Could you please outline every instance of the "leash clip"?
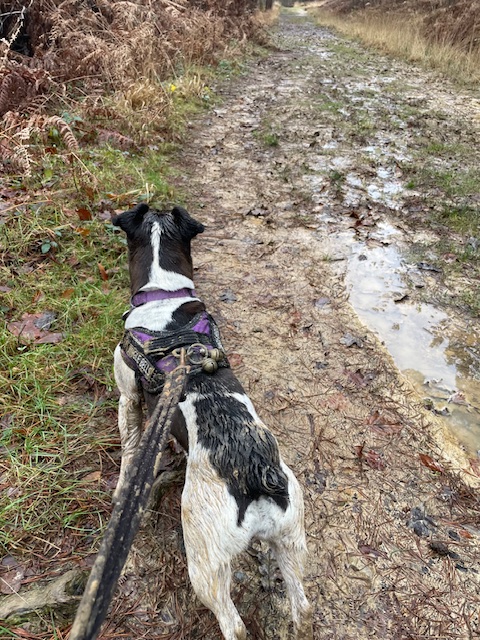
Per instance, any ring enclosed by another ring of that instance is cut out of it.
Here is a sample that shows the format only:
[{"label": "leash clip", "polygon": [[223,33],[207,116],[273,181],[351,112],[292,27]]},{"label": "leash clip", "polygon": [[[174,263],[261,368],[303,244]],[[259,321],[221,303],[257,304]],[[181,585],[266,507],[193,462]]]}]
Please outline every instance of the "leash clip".
[{"label": "leash clip", "polygon": [[182,363],[182,359],[195,367],[199,367],[205,372],[211,374],[215,373],[219,366],[219,361],[224,359],[224,353],[218,348],[209,349],[204,345],[200,343],[194,343],[189,346],[187,350],[184,348],[178,348],[172,351],[172,355]]}]

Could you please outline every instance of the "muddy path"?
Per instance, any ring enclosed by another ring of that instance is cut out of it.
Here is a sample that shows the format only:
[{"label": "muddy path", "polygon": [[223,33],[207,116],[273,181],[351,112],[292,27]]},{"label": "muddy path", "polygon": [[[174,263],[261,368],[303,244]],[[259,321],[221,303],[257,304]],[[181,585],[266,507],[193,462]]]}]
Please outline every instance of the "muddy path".
[{"label": "muddy path", "polygon": [[[220,324],[231,362],[261,416],[276,434],[285,457],[304,486],[309,552],[306,585],[314,610],[315,639],[473,638],[479,636],[480,574],[479,460],[463,449],[399,371],[381,340],[360,319],[349,300],[348,281],[366,277],[359,267],[373,258],[370,249],[391,246],[391,235],[402,233],[402,241],[428,244],[437,231],[422,225],[417,192],[406,193],[405,163],[415,154],[416,136],[408,118],[446,122],[441,113],[451,114],[444,130],[454,127],[461,142],[472,151],[464,161],[474,163],[472,142],[478,129],[478,102],[467,94],[460,95],[432,76],[369,53],[332,35],[295,12],[281,14],[276,47],[268,56],[251,62],[243,75],[217,88],[223,100],[210,114],[191,123],[190,133],[178,160],[178,184],[192,213],[208,226],[194,246],[195,282],[200,294]],[[214,617],[197,602],[188,581],[180,525],[181,470],[172,463],[157,506],[135,543],[102,638],[221,638]],[[234,569],[234,599],[253,639],[291,638],[284,586],[268,550],[255,544]],[[454,273],[449,284],[435,270],[410,271],[409,297],[416,306],[437,292],[452,289],[465,274]],[[457,316],[463,331],[476,331],[466,317]]]},{"label": "muddy path", "polygon": [[[281,16],[276,52],[252,64],[244,76],[221,89],[223,102],[207,119],[192,123],[191,135],[179,162],[183,176],[179,181],[192,211],[209,226],[194,248],[197,287],[221,323],[232,361],[261,415],[274,431],[305,489],[310,560],[306,582],[315,609],[315,638],[472,638],[480,631],[478,616],[480,580],[478,554],[480,538],[476,467],[423,405],[375,335],[359,319],[348,300],[340,240],[352,232],[370,246],[383,246],[385,225],[392,225],[414,243],[436,232],[421,225],[413,194],[406,191],[402,165],[415,151],[415,136],[400,116],[417,104],[436,121],[442,112],[450,113],[450,126],[461,127],[463,143],[471,144],[478,132],[478,101],[466,94],[459,95],[434,77],[362,51],[357,45],[348,44],[294,13]],[[251,627],[252,637],[285,638],[287,626],[278,619],[284,604],[281,581],[245,580],[250,570],[265,574],[265,558],[253,552],[250,567],[236,572],[236,591],[248,623],[261,621],[261,629]],[[435,272],[422,273],[430,293],[440,287]],[[413,287],[409,292],[417,304],[426,287]],[[258,612],[252,613],[252,602],[262,602]],[[338,109],[348,111],[341,125]],[[376,126],[379,117],[393,125]],[[339,103],[347,93],[348,107]]]}]

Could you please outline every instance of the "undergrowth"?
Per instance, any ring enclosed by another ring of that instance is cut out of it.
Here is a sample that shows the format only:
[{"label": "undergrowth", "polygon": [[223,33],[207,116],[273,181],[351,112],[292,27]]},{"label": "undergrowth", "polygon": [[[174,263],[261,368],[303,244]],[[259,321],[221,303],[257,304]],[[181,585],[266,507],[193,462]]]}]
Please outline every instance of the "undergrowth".
[{"label": "undergrowth", "polygon": [[439,0],[435,2],[383,2],[379,0],[369,3],[346,0],[331,0],[318,8],[311,9],[321,24],[333,27],[345,35],[355,38],[385,53],[389,53],[434,69],[449,76],[453,81],[476,86],[480,78],[480,11],[477,3],[460,1],[446,3]]}]

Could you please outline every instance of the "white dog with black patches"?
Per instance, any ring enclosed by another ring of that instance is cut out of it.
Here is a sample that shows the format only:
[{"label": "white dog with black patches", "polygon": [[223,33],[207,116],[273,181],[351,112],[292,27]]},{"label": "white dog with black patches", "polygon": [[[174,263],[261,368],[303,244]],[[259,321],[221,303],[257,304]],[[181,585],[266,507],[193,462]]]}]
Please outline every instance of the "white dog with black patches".
[{"label": "white dog with black patches", "polygon": [[[184,397],[176,412],[172,433],[188,453],[185,484],[182,496],[182,524],[190,578],[197,596],[217,617],[222,633],[227,640],[245,640],[246,628],[231,599],[231,559],[246,548],[254,538],[265,541],[272,547],[286,583],[297,638],[307,640],[312,638],[311,610],[302,584],[306,547],[302,490],[292,471],[281,459],[276,440],[259,418],[251,402],[225,360],[213,374],[201,370],[189,376]],[[114,218],[113,223],[127,234],[132,297],[132,309],[126,316],[125,328],[139,344],[160,344],[163,348],[156,352],[147,349],[149,362],[143,367],[144,360],[129,356],[122,342],[115,351],[115,376],[120,391],[119,426],[122,444],[122,463],[116,495],[124,482],[141,434],[142,403],[145,399],[150,415],[158,399],[158,380],[175,365],[172,350],[176,347],[201,343],[208,349],[222,349],[216,325],[195,293],[190,246],[191,240],[205,228],[179,206],[168,212],[158,212],[143,204]],[[149,363],[153,363],[157,371],[155,381],[148,377]]]}]

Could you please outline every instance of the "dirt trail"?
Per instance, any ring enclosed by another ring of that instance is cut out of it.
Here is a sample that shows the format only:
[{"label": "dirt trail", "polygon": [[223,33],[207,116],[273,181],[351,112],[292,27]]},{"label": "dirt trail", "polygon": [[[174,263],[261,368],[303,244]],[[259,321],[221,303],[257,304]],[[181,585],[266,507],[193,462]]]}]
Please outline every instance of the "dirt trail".
[{"label": "dirt trail", "polygon": [[[397,162],[411,153],[401,126],[394,132],[361,126],[363,116],[396,118],[389,103],[394,98],[377,99],[386,85],[409,83],[403,99],[406,104],[423,100],[425,108],[446,109],[454,119],[473,121],[479,106],[425,74],[355,49],[363,57],[364,77],[349,76],[334,53],[351,46],[293,13],[281,16],[278,52],[251,65],[247,73],[222,92],[224,103],[207,118],[192,125],[192,134],[181,160],[182,186],[187,192],[191,210],[209,226],[194,248],[197,289],[220,321],[232,362],[265,421],[272,427],[305,489],[310,558],[306,585],[315,608],[315,638],[471,638],[480,632],[478,617],[480,599],[478,498],[471,488],[479,482],[462,453],[430,419],[375,337],[361,324],[346,299],[344,280],[328,250],[332,225],[351,225],[351,209],[338,199],[332,175],[319,189],[316,165],[332,170],[353,166],[356,160],[345,148],[372,147],[371,154],[382,155],[389,181],[401,179]],[[265,635],[252,628],[252,637],[288,637],[278,618],[278,608],[284,606],[281,581],[270,584],[270,592],[253,580],[247,588],[242,570],[236,574],[238,599],[252,598],[242,611],[249,622],[260,619]],[[370,190],[361,182],[351,184],[355,207],[373,216],[373,227],[401,206],[402,188],[387,190],[381,173],[369,175]],[[350,92],[352,126],[358,131],[356,140],[335,125],[315,104],[318,95],[328,93],[330,102],[343,91]],[[251,614],[254,600],[264,602],[259,614]],[[261,550],[252,564],[266,565]],[[363,167],[358,155],[355,171],[360,176]]]},{"label": "dirt trail", "polygon": [[[330,234],[353,223],[352,208],[370,224],[358,224],[358,233],[372,234],[401,205],[402,189],[385,189],[385,183],[401,179],[398,162],[410,154],[404,128],[376,130],[375,117],[394,118],[392,93],[383,101],[377,99],[394,83],[410,86],[396,102],[440,105],[470,123],[477,107],[430,77],[347,44],[292,12],[281,16],[276,52],[251,64],[243,76],[220,90],[224,102],[205,118],[192,123],[189,139],[179,160],[178,186],[184,191],[191,212],[209,226],[194,246],[196,288],[220,324],[231,362],[261,415],[277,436],[285,456],[304,486],[310,559],[305,582],[314,608],[315,639],[474,638],[480,633],[478,614],[480,603],[478,477],[462,451],[427,413],[378,340],[363,326],[347,301],[343,272],[332,258]],[[214,617],[197,603],[188,582],[179,523],[180,482],[164,490],[157,518],[146,525],[135,545],[103,637],[154,638],[221,638]],[[266,549],[255,545],[234,572],[234,596],[252,637],[258,640],[291,637],[283,584]],[[336,124],[336,95],[349,95],[351,129]],[[352,53],[361,57],[363,76],[347,74]],[[335,178],[347,165],[358,178],[339,185]],[[369,156],[381,157],[375,173],[368,164]],[[351,149],[366,148],[355,157]]]}]

